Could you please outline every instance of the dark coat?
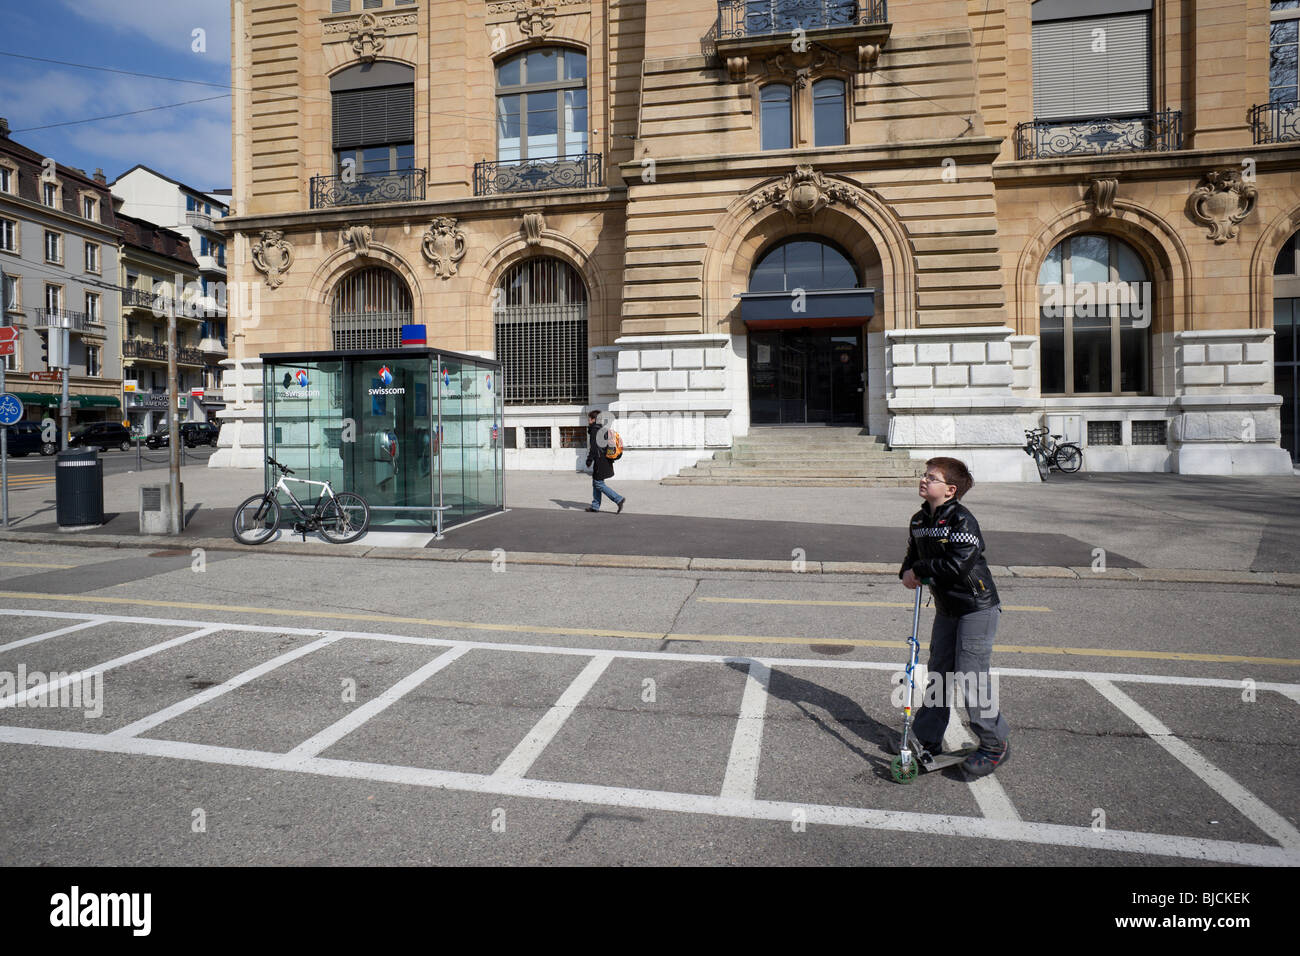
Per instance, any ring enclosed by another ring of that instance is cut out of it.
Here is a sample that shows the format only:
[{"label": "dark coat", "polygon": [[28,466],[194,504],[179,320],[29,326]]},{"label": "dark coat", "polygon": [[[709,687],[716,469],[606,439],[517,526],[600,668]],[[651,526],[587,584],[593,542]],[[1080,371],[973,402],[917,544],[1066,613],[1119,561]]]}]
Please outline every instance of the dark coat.
[{"label": "dark coat", "polygon": [[999,598],[988,566],[983,556],[984,542],[974,515],[954,498],[933,509],[928,502],[911,518],[907,553],[899,573],[899,578],[910,568],[918,578],[929,580],[937,612],[950,618],[999,606]]},{"label": "dark coat", "polygon": [[592,468],[592,475],[594,479],[604,481],[614,476],[614,462],[606,456],[606,447],[601,444],[601,434],[603,426],[597,423],[588,425],[589,444],[586,465]]}]

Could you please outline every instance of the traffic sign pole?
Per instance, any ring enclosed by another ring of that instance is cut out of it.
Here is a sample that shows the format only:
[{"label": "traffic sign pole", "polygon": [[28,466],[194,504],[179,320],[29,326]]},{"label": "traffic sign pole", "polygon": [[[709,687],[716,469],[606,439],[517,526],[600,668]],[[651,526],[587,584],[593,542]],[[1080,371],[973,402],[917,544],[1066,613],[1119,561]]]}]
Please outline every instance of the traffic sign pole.
[{"label": "traffic sign pole", "polygon": [[[7,438],[8,430],[7,426],[0,426],[0,527],[7,529],[9,525],[7,470]],[[0,358],[0,395],[5,394],[5,362]]]}]

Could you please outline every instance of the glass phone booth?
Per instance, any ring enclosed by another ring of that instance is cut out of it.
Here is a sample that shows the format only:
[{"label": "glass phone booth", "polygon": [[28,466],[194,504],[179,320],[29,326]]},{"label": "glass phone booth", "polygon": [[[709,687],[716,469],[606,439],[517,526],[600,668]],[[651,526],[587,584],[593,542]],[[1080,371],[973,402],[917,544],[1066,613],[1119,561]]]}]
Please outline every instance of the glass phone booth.
[{"label": "glass phone booth", "polygon": [[[331,482],[335,490],[359,493],[371,505],[371,526],[436,530],[503,510],[503,405],[499,362],[432,348],[407,348],[393,351],[308,352],[263,354],[266,454],[296,471],[294,477]],[[270,489],[278,478],[267,465],[265,486]]]}]

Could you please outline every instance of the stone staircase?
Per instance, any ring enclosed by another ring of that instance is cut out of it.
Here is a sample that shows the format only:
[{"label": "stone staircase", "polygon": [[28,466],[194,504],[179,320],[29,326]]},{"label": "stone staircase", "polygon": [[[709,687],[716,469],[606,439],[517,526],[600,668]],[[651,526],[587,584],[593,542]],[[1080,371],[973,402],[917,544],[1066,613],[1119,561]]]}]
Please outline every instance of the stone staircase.
[{"label": "stone staircase", "polygon": [[882,486],[912,486],[924,472],[924,461],[911,459],[906,452],[889,450],[880,437],[867,434],[859,427],[754,427],[748,436],[736,438],[730,450],[716,452],[713,456],[662,480],[662,485],[732,485],[845,487]]}]

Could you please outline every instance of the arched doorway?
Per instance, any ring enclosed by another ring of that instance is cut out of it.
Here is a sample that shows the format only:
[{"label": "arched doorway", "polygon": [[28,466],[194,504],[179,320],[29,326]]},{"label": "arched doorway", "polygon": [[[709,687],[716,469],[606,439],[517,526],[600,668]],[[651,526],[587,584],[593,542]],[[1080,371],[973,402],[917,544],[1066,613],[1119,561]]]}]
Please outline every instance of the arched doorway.
[{"label": "arched doorway", "polygon": [[1274,343],[1274,379],[1275,391],[1282,399],[1280,410],[1281,445],[1290,455],[1293,461],[1300,461],[1300,420],[1297,416],[1297,409],[1300,404],[1300,300],[1300,232],[1296,232],[1284,243],[1279,252],[1274,265],[1273,327],[1275,332]]},{"label": "arched doorway", "polygon": [[748,328],[748,353],[750,420],[753,425],[862,425],[864,421],[865,378],[863,328],[871,313],[871,291],[861,289],[861,271],[844,249],[815,235],[799,235],[776,242],[756,259],[742,303],[742,316]]},{"label": "arched doorway", "polygon": [[401,326],[412,322],[412,308],[410,292],[401,277],[390,269],[380,266],[373,266],[350,273],[337,284],[331,302],[331,328],[333,349],[340,350],[400,349]]}]

